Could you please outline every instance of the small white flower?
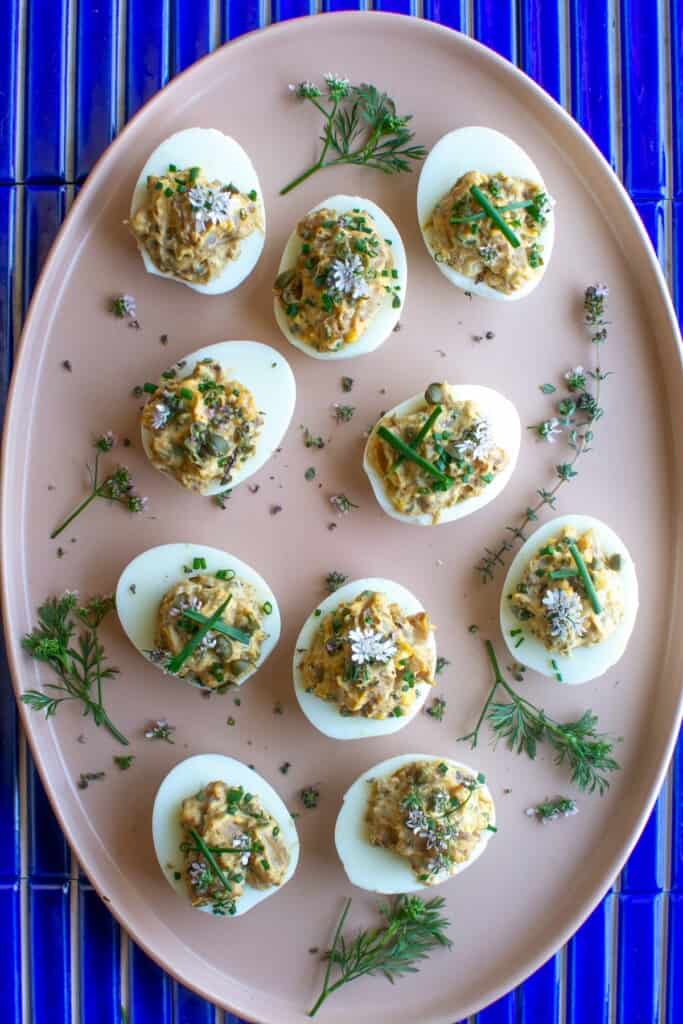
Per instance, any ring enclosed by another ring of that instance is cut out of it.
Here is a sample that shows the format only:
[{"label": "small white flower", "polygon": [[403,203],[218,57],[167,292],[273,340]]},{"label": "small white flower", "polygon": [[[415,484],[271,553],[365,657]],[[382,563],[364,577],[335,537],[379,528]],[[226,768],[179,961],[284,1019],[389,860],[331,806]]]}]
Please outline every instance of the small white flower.
[{"label": "small white flower", "polygon": [[554,443],[555,441],[556,435],[560,434],[562,429],[559,420],[554,417],[539,424],[537,431],[540,438],[550,443]]},{"label": "small white flower", "polygon": [[603,283],[599,283],[594,286],[594,295],[599,298],[607,298],[609,294],[609,289],[607,285]]},{"label": "small white flower", "polygon": [[239,862],[241,866],[247,866],[249,862],[251,854],[251,839],[247,833],[238,833],[230,842],[230,848],[243,851],[240,856]]},{"label": "small white flower", "polygon": [[466,433],[463,439],[454,445],[460,456],[472,458],[474,460],[482,460],[487,456],[495,444],[492,434],[490,421],[482,417]]},{"label": "small white flower", "polygon": [[197,231],[203,231],[208,226],[222,222],[230,219],[232,208],[232,194],[228,191],[219,191],[203,185],[196,185],[186,194],[193,209]]},{"label": "small white flower", "polygon": [[568,381],[574,378],[584,376],[584,369],[580,364],[578,367],[572,368],[565,372],[564,377]]},{"label": "small white flower", "polygon": [[584,615],[581,599],[575,592],[557,588],[547,590],[543,597],[542,601],[550,626],[551,635],[568,641],[572,636],[582,637],[585,633]]},{"label": "small white flower", "polygon": [[332,98],[342,98],[348,95],[350,91],[350,83],[348,79],[332,73],[327,72],[323,77],[327,87],[328,93]]},{"label": "small white flower", "polygon": [[368,286],[364,276],[364,266],[362,260],[355,254],[345,259],[335,259],[330,266],[327,278],[328,285],[333,291],[349,297],[353,300],[368,296]]},{"label": "small white flower", "polygon": [[302,99],[313,99],[319,97],[321,94],[320,89],[312,82],[307,80],[297,83],[289,84],[288,89]]},{"label": "small white flower", "polygon": [[171,415],[171,411],[168,405],[162,402],[155,403],[152,419],[152,428],[155,430],[160,430],[166,425]]},{"label": "small white flower", "polygon": [[355,629],[350,631],[348,637],[351,647],[351,658],[354,663],[361,665],[373,662],[386,663],[393,657],[397,650],[396,644],[389,638],[384,638],[381,632],[368,628],[363,630]]},{"label": "small white flower", "polygon": [[483,262],[488,264],[494,262],[498,255],[498,249],[493,245],[485,245],[479,247],[479,255]]}]

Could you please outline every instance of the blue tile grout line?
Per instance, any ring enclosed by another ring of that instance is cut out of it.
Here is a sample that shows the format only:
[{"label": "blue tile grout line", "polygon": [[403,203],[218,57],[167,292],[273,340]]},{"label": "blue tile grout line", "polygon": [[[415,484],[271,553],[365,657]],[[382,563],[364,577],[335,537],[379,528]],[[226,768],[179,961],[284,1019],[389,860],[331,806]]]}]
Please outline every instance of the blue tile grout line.
[{"label": "blue tile grout line", "polygon": [[[625,181],[669,277],[680,314],[683,289],[683,0],[376,0],[220,0],[48,0],[5,0],[0,38],[0,375],[1,420],[20,322],[51,241],[64,216],[74,189],[124,122],[173,75],[221,43],[265,24],[319,11],[373,8],[416,15],[466,31],[519,65],[570,110]],[[0,917],[3,944],[0,959],[0,1024],[122,1024],[120,1005],[127,1007],[131,1024],[240,1024],[236,1017],[222,1013],[173,981],[127,938],[77,868],[44,793],[20,731],[6,662],[0,649]],[[648,823],[618,882],[564,949],[522,985],[471,1020],[470,1024],[677,1024],[683,1023],[683,740],[679,739],[671,770]]]}]

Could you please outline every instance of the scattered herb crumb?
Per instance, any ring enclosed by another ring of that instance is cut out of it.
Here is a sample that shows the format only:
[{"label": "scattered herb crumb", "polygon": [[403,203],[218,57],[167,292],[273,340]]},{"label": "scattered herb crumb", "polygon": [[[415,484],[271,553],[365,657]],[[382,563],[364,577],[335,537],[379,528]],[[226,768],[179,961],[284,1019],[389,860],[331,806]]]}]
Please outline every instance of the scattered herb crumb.
[{"label": "scattered herb crumb", "polygon": [[270,505],[270,515],[274,516],[282,512],[284,507],[278,504]]},{"label": "scattered herb crumb", "polygon": [[227,489],[214,495],[213,496],[213,502],[221,509],[226,511],[228,503],[232,493],[232,489]]},{"label": "scattered herb crumb", "polygon": [[166,720],[157,720],[148,725],[144,733],[145,739],[154,740],[162,740],[172,744],[174,741],[172,735],[175,731],[175,726],[170,725]]},{"label": "scattered herb crumb", "polygon": [[564,797],[556,797],[526,809],[525,814],[529,817],[535,818],[539,822],[543,824],[556,821],[563,817],[573,816],[578,813],[578,807],[573,799]]},{"label": "scattered herb crumb", "polygon": [[348,576],[335,570],[327,574],[325,581],[328,593],[332,594],[347,581]]},{"label": "scattered herb crumb", "polygon": [[479,631],[479,626],[476,624],[470,624],[468,627],[468,632],[472,635],[476,635]]},{"label": "scattered herb crumb", "polygon": [[236,725],[236,721],[234,717],[231,716],[227,718],[227,725],[231,727],[233,727]]},{"label": "scattered herb crumb", "polygon": [[557,391],[556,386],[551,383],[545,383],[539,386],[541,391],[545,394],[551,394]]},{"label": "scattered herb crumb", "polygon": [[341,376],[341,388],[344,393],[349,393],[352,391],[354,383],[354,378],[347,376]]},{"label": "scattered herb crumb", "polygon": [[288,772],[292,765],[289,761],[284,761],[279,767],[280,772],[285,776]]},{"label": "scattered herb crumb", "polygon": [[260,485],[258,484],[248,485],[248,489],[250,493],[255,494],[260,490]]},{"label": "scattered herb crumb", "polygon": [[168,335],[164,333],[165,334],[161,334],[159,339],[161,344],[161,345],[166,346],[168,342]]},{"label": "scattered herb crumb", "polygon": [[338,514],[345,515],[352,510],[356,510],[360,507],[353,503],[343,492],[330,497],[330,502],[335,508]]},{"label": "scattered herb crumb", "polygon": [[426,708],[426,714],[440,722],[443,721],[447,702],[444,698],[436,697],[432,702],[429,707]]},{"label": "scattered herb crumb", "polygon": [[325,442],[321,436],[317,436],[312,433],[308,427],[301,425],[300,429],[303,431],[303,443],[306,448],[310,448],[323,449],[325,446]]},{"label": "scattered herb crumb", "polygon": [[233,702],[235,706],[241,706],[241,698],[237,697],[235,697]]},{"label": "scattered herb crumb", "polygon": [[129,586],[129,591],[132,595],[136,595],[137,588],[135,583],[131,583]]},{"label": "scattered herb crumb", "polygon": [[351,420],[355,412],[355,407],[349,405],[338,403],[334,403],[333,407],[335,419],[337,423],[345,423]]},{"label": "scattered herb crumb", "polygon": [[316,786],[310,785],[309,786],[302,788],[299,795],[304,807],[308,809],[312,809],[317,808],[320,794]]},{"label": "scattered herb crumb", "polygon": [[284,715],[284,709],[281,701],[277,700],[273,706],[273,713],[277,715]]},{"label": "scattered herb crumb", "polygon": [[67,372],[72,373],[72,365],[70,359],[64,359],[61,364],[63,369]]},{"label": "scattered herb crumb", "polygon": [[56,550],[56,554],[59,559],[63,558],[65,553],[63,548],[60,545]]},{"label": "scattered herb crumb", "polygon": [[305,470],[304,476],[307,481],[311,481],[315,479],[316,471],[315,467],[311,466]]},{"label": "scattered herb crumb", "polygon": [[435,674],[438,675],[442,673],[447,666],[452,662],[448,659],[443,656],[438,656],[436,662],[435,670]]},{"label": "scattered herb crumb", "polygon": [[135,755],[117,755],[113,756],[113,762],[122,771],[129,769],[135,760]]},{"label": "scattered herb crumb", "polygon": [[105,778],[106,774],[103,770],[96,772],[90,772],[80,773],[77,784],[79,789],[84,790],[88,788],[89,783],[101,780]]},{"label": "scattered herb crumb", "polygon": [[111,311],[118,319],[128,319],[130,327],[139,328],[140,324],[137,318],[136,307],[136,301],[134,297],[130,295],[121,295],[112,300],[110,306]]}]

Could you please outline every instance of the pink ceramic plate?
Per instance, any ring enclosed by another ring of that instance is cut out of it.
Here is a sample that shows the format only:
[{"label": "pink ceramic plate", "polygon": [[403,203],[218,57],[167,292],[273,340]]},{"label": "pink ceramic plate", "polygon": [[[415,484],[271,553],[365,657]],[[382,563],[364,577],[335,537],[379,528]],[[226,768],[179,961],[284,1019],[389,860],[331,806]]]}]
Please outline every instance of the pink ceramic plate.
[{"label": "pink ceramic plate", "polygon": [[[7,640],[18,692],[47,681],[18,645],[45,594],[76,586],[83,593],[112,590],[125,563],[149,546],[179,540],[199,541],[232,550],[266,576],[280,601],[284,627],[279,648],[234,704],[231,696],[208,700],[145,664],[112,618],[105,630],[105,644],[122,675],[106,686],[110,713],[131,739],[136,763],[126,774],[111,767],[116,743],[67,705],[50,723],[23,708],[23,721],[54,808],[89,877],[133,938],[184,983],[249,1019],[276,1024],[301,1022],[321,982],[321,969],[308,947],[326,947],[348,886],[333,847],[333,826],[343,791],[370,764],[412,748],[460,757],[485,771],[497,803],[499,832],[475,867],[445,886],[454,950],[431,957],[418,976],[391,986],[381,978],[362,980],[331,1000],[323,1015],[327,1022],[451,1023],[496,998],[547,959],[580,924],[619,870],[646,818],[669,759],[680,715],[681,671],[680,537],[681,437],[671,427],[683,404],[677,330],[665,285],[637,214],[597,151],[566,114],[512,66],[466,38],[425,22],[369,13],[290,21],[227,46],[176,80],[135,118],[94,169],[47,262],[26,327],[8,415],[4,450],[3,571]],[[605,729],[619,736],[620,770],[607,796],[580,797],[580,816],[541,830],[522,813],[529,804],[572,788],[544,749],[535,764],[483,742],[474,754],[454,739],[471,727],[490,680],[480,635],[495,637],[501,577],[482,587],[472,565],[552,475],[558,452],[526,435],[517,472],[503,495],[470,519],[423,532],[382,515],[360,466],[364,431],[379,413],[433,379],[486,384],[512,398],[525,425],[548,414],[538,385],[593,357],[580,322],[584,286],[603,279],[610,285],[611,338],[604,353],[606,413],[578,479],[562,492],[559,511],[590,513],[608,522],[627,543],[638,565],[642,602],[635,633],[622,664],[596,683],[569,690],[528,674],[525,691],[560,719],[593,707]],[[416,174],[390,178],[364,169],[325,171],[283,199],[277,189],[307,165],[319,127],[318,114],[294,101],[286,84],[329,70],[381,85],[413,114],[419,140],[429,146],[448,129],[470,123],[501,128],[528,149],[558,201],[555,254],[542,286],[518,305],[471,300],[451,287],[429,262],[415,219]],[[323,595],[324,575],[333,568],[355,576],[390,576],[415,592],[437,622],[439,651],[451,661],[436,691],[449,700],[443,724],[423,715],[401,733],[375,741],[334,743],[313,730],[298,709],[290,683],[291,648],[304,617]],[[229,338],[253,338],[280,348],[295,369],[299,395],[295,419],[281,451],[257,475],[258,494],[239,486],[225,511],[174,486],[149,466],[140,450],[133,388],[191,349]],[[254,764],[295,808],[299,787],[317,782],[322,796],[317,811],[300,809],[301,860],[297,875],[284,891],[238,921],[215,919],[193,912],[170,890],[155,861],[149,825],[153,796],[162,777],[179,759],[199,752],[223,752]],[[146,274],[123,222],[136,176],[152,147],[173,131],[196,124],[220,128],[239,139],[252,157],[263,184],[269,224],[265,254],[244,287],[225,297],[208,297]],[[285,239],[299,217],[322,198],[339,192],[366,195],[385,208],[405,239],[411,272],[401,330],[373,355],[341,364],[315,362],[288,346],[274,325],[270,290]],[[150,503],[150,514],[136,517],[98,502],[65,536],[61,560],[47,534],[85,490],[84,467],[92,434],[110,428],[134,441],[124,457]],[[330,419],[342,372],[355,376],[353,422],[338,426]],[[135,295],[142,329],[132,331],[105,311],[112,294]],[[175,746],[143,741],[144,724],[162,716],[178,727]],[[330,532],[330,495],[342,490],[361,507]],[[355,890],[352,924],[371,921],[376,898]],[[299,423],[332,439],[322,453],[303,448]],[[80,772],[107,769],[107,779],[80,792],[74,783]],[[303,479],[310,463],[319,470],[315,483]]]}]

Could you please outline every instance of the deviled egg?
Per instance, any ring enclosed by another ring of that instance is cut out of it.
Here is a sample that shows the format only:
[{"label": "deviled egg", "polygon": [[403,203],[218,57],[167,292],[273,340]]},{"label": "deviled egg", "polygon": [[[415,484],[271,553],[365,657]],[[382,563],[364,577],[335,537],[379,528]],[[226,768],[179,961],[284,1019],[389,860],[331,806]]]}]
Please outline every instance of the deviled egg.
[{"label": "deviled egg", "polygon": [[494,389],[476,385],[452,385],[443,382],[430,384],[425,391],[399,404],[383,416],[370,433],[364,452],[363,465],[379,504],[388,515],[403,522],[427,526],[459,519],[483,507],[500,494],[510,479],[518,457],[521,435],[520,420],[514,405]]},{"label": "deviled egg", "polygon": [[407,283],[407,262],[402,240],[396,227],[383,210],[369,200],[353,196],[337,195],[324,201],[310,211],[298,224],[286,244],[275,283],[274,312],[283,335],[298,349],[317,359],[339,359],[362,355],[374,351],[388,338],[398,321],[404,301]]},{"label": "deviled egg", "polygon": [[134,190],[128,224],[136,239],[146,269],[149,273],[178,281],[203,294],[221,294],[236,288],[253,270],[262,252],[265,240],[265,215],[260,184],[251,160],[237,141],[217,130],[194,127],[179,131],[162,142],[152,153],[143,167]]},{"label": "deviled egg", "polygon": [[145,385],[150,396],[140,418],[143,447],[153,466],[188,489],[210,496],[243,482],[261,468],[279,445],[290,423],[296,400],[295,379],[286,359],[271,347],[254,341],[229,341],[207,346],[188,355],[162,373],[159,386]]},{"label": "deviled egg", "polygon": [[405,727],[422,707],[435,680],[436,652],[432,623],[417,598],[399,583],[381,578],[366,578],[347,583],[325,599],[306,620],[297,640],[293,664],[295,694],[304,714],[320,732],[334,739],[356,739],[393,733]]},{"label": "deviled egg", "polygon": [[241,686],[264,663],[277,644],[281,629],[280,613],[275,596],[266,582],[253,568],[227,552],[200,544],[172,543],[149,549],[131,561],[119,578],[116,593],[116,609],[127,637],[144,657],[164,671],[205,690],[221,693],[234,685]]},{"label": "deviled egg", "polygon": [[365,771],[346,792],[335,826],[335,843],[339,857],[351,883],[366,890],[387,894],[413,892],[445,882],[471,865],[483,852],[496,828],[493,800],[483,775],[465,765],[447,758],[426,754],[403,754],[389,759]]},{"label": "deviled egg", "polygon": [[584,683],[600,676],[619,660],[625,650],[634,625],[638,607],[638,586],[634,563],[623,542],[608,526],[591,516],[567,515],[555,518],[541,527],[525,542],[510,565],[501,595],[500,622],[505,641],[515,660],[543,674],[569,684]]},{"label": "deviled egg", "polygon": [[417,195],[418,220],[426,246],[440,271],[458,288],[489,298],[512,300],[528,295],[539,283],[550,261],[554,237],[553,201],[535,164],[521,147],[499,131],[480,126],[469,126],[449,132],[440,139],[430,152],[421,170]]},{"label": "deviled egg", "polygon": [[219,916],[239,916],[274,894],[288,882],[296,870],[299,854],[299,839],[293,819],[282,800],[270,784],[254,770],[233,758],[218,754],[203,754],[188,758],[175,766],[161,783],[154,802],[152,824],[155,852],[162,871],[172,888],[195,908]]}]

